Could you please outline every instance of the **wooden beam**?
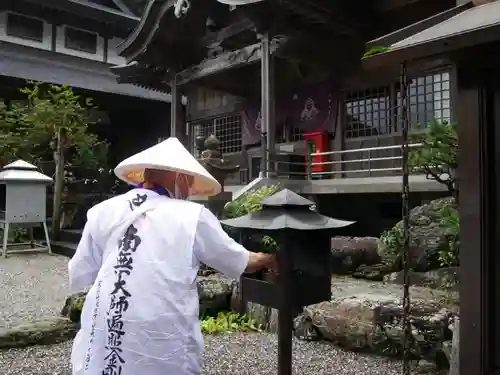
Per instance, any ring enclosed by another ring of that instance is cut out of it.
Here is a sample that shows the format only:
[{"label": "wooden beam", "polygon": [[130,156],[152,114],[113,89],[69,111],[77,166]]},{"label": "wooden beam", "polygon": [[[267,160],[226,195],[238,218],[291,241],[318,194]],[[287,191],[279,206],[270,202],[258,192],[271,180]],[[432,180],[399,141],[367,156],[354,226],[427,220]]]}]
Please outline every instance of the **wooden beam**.
[{"label": "wooden beam", "polygon": [[227,39],[243,32],[255,28],[254,22],[247,18],[244,18],[222,29],[217,32],[207,34],[202,40],[202,45],[209,47],[218,45],[226,39]]},{"label": "wooden beam", "polygon": [[[261,43],[257,43],[238,50],[224,53],[212,59],[208,59],[197,65],[180,72],[177,76],[177,85],[183,85],[194,80],[202,78],[231,69],[237,68],[259,61],[262,56],[262,52]],[[278,50],[279,46],[286,42],[286,39],[273,39],[270,44],[270,53],[273,54]]]}]

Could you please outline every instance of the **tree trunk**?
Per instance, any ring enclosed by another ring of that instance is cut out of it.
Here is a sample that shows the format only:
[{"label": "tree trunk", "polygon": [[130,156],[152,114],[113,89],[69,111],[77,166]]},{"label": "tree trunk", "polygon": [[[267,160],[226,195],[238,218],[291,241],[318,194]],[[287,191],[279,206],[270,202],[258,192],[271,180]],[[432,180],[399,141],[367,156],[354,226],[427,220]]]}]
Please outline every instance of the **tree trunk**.
[{"label": "tree trunk", "polygon": [[64,184],[64,156],[63,139],[64,135],[63,133],[63,129],[59,129],[57,135],[57,141],[56,150],[54,154],[55,168],[54,188],[53,205],[53,209],[51,231],[51,235],[52,239],[57,239],[60,231],[60,226],[62,211],[62,196]]}]

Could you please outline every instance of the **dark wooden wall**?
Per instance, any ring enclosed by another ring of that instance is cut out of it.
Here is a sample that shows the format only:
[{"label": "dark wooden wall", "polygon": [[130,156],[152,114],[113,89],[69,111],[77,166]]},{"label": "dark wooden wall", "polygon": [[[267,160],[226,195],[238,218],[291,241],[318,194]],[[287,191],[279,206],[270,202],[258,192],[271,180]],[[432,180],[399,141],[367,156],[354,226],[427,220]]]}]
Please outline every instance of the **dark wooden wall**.
[{"label": "dark wooden wall", "polygon": [[[466,58],[458,63],[458,109],[460,156],[459,166],[461,239],[461,286],[460,363],[460,374],[491,375],[500,370],[500,274],[500,198],[500,71],[497,59],[492,56],[482,59],[469,56],[479,57],[480,51],[472,49],[463,54]],[[482,51],[487,55],[498,46],[489,46]]]}]

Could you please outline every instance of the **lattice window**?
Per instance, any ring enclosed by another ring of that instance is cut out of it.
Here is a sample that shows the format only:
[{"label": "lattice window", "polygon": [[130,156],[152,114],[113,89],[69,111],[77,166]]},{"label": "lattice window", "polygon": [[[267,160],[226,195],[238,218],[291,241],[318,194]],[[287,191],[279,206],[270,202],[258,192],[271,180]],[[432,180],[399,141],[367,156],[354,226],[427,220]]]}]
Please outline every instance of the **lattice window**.
[{"label": "lattice window", "polygon": [[241,115],[232,115],[218,118],[214,119],[215,134],[221,143],[221,153],[234,153],[242,151],[242,142],[241,119]]},{"label": "lattice window", "polygon": [[381,88],[371,89],[363,91],[349,93],[345,102],[346,110],[346,121],[345,134],[346,138],[354,138],[381,135],[391,132],[391,112],[390,87],[383,87]]},{"label": "lattice window", "polygon": [[[345,138],[354,138],[374,136],[390,133],[396,131],[398,126],[399,104],[400,94],[396,83],[391,91],[391,86],[349,93],[345,101],[346,116],[345,121]],[[436,119],[442,121],[451,121],[451,105],[450,72],[443,71],[413,79],[408,88],[410,129],[425,128],[430,120]],[[396,94],[391,96],[391,92]]]},{"label": "lattice window", "polygon": [[213,134],[217,137],[221,144],[220,149],[223,154],[241,152],[242,148],[241,115],[230,115],[228,116],[219,117],[206,121],[193,124],[192,149],[194,152],[195,156],[200,157],[199,153],[196,149],[195,139],[199,136],[207,137]]},{"label": "lattice window", "polygon": [[409,95],[409,109],[410,127],[414,129],[426,127],[429,121],[435,119],[443,121],[450,121],[451,117],[450,92],[450,76],[449,72],[442,72],[414,79],[409,86],[408,97]]}]

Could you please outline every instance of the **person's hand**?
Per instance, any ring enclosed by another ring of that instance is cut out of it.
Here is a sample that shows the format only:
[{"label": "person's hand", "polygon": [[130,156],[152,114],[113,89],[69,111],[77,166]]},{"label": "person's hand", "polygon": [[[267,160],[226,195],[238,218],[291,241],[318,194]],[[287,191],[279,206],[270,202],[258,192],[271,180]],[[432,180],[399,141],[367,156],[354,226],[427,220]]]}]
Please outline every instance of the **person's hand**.
[{"label": "person's hand", "polygon": [[251,273],[253,273],[265,269],[277,270],[277,262],[275,254],[261,253],[256,253],[250,252],[250,255],[248,265],[245,271]]},{"label": "person's hand", "polygon": [[263,264],[262,268],[268,269],[274,272],[277,272],[278,270],[277,256],[274,254],[262,253],[263,258],[262,260]]}]

